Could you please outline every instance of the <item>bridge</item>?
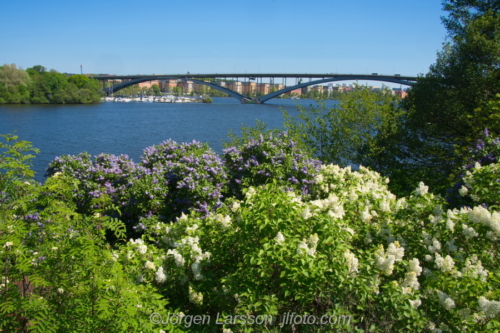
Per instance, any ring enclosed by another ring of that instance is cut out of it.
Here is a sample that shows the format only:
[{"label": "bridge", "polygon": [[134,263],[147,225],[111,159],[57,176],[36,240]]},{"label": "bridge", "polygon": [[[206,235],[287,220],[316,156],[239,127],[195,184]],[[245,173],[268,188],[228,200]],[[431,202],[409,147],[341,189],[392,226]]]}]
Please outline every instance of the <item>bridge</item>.
[{"label": "bridge", "polygon": [[[104,91],[108,96],[115,92],[125,88],[142,82],[160,80],[178,80],[189,81],[210,87],[223,92],[239,100],[243,103],[254,103],[261,104],[273,98],[296,89],[319,84],[338,81],[360,80],[379,81],[409,86],[416,82],[417,77],[411,76],[403,76],[398,74],[390,75],[380,75],[376,73],[369,74],[340,74],[336,73],[316,74],[302,74],[298,73],[292,74],[275,73],[259,74],[255,73],[209,74],[189,74],[157,75],[103,75],[93,76],[94,79],[105,81],[121,80],[122,82],[104,89]],[[275,79],[282,79],[284,88],[260,97],[250,98],[239,92],[226,88],[219,83],[225,80],[236,80],[243,79],[247,82],[258,80],[260,79],[261,83],[264,78],[268,79],[275,84]],[[291,86],[286,86],[286,80],[293,78],[297,82]],[[302,82],[304,79],[310,79],[306,82]]]}]

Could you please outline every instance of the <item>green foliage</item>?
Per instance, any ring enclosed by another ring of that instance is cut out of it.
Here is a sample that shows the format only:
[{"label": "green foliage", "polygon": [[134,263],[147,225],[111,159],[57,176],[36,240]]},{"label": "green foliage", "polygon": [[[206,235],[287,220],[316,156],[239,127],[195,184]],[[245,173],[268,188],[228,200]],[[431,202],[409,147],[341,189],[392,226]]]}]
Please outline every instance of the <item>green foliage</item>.
[{"label": "green foliage", "polygon": [[256,124],[252,127],[248,126],[248,127],[243,124],[241,126],[239,134],[236,134],[231,128],[227,135],[228,139],[229,140],[223,141],[223,145],[225,148],[234,147],[240,147],[251,140],[257,138],[261,135],[267,136],[272,135],[276,136],[283,132],[279,129],[267,129],[267,124],[264,122],[256,119]]},{"label": "green foliage", "polygon": [[99,82],[82,75],[74,75],[69,78],[65,75],[52,70],[48,71],[42,66],[38,65],[25,71],[16,69],[14,65],[4,65],[0,70],[0,103],[16,104],[23,103],[43,104],[52,103],[62,104],[71,103],[73,104],[82,103],[86,104],[99,102],[101,97],[101,86]]},{"label": "green foliage", "polygon": [[[496,12],[478,9],[489,1],[477,1],[478,11],[465,14],[460,31],[451,30],[452,39],[438,55],[437,61],[426,75],[418,79],[416,84],[409,90],[409,95],[404,101],[404,107],[408,112],[406,123],[406,133],[410,134],[406,144],[409,158],[422,172],[422,179],[429,182],[439,178],[441,183],[435,185],[444,189],[450,180],[447,176],[451,174],[456,177],[465,163],[464,158],[467,147],[473,145],[477,139],[481,137],[483,129],[487,128],[495,135],[500,135],[500,123],[498,117],[498,95],[500,91],[500,84],[498,78],[498,59],[500,55],[500,19]],[[452,16],[473,5],[472,1],[458,1],[452,11],[450,24],[457,19]],[[433,173],[437,168],[438,174]]]},{"label": "green foliage", "polygon": [[213,102],[213,99],[210,97],[204,97],[202,100],[203,103],[209,103],[209,104]]},{"label": "green foliage", "polygon": [[444,24],[447,29],[450,36],[452,37],[464,34],[467,27],[471,22],[479,18],[489,12],[498,13],[500,9],[500,4],[495,0],[443,0],[443,9],[449,12],[449,16],[442,18]]},{"label": "green foliage", "polygon": [[342,94],[337,107],[327,109],[324,103],[320,103],[318,108],[309,108],[299,107],[299,114],[298,119],[291,117],[285,111],[285,127],[293,137],[299,138],[299,144],[309,150],[313,155],[326,162],[344,165],[352,163],[374,167],[378,167],[382,164],[380,160],[388,148],[385,144],[381,146],[380,142],[385,140],[397,131],[403,112],[398,107],[398,98],[390,93],[388,89],[378,92],[372,92],[370,88],[356,85],[353,92],[346,94]]},{"label": "green foliage", "polygon": [[38,149],[32,147],[31,143],[26,141],[18,141],[18,136],[6,134],[8,135],[0,135],[6,142],[0,142],[0,190],[2,190],[8,186],[12,181],[30,179],[34,177],[34,172],[31,168],[30,160],[35,157],[29,152],[38,153]]}]

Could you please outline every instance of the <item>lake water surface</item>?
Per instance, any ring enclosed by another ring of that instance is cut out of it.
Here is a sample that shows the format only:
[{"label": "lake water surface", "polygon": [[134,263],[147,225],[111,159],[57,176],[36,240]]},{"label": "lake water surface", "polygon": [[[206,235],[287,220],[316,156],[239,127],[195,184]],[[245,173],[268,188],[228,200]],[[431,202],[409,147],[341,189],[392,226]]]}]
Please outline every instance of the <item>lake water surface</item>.
[{"label": "lake water surface", "polygon": [[[242,124],[253,127],[256,118],[268,124],[269,128],[283,128],[282,108],[292,115],[298,114],[296,102],[306,106],[317,103],[313,100],[274,99],[262,105],[248,104],[241,104],[234,98],[214,98],[213,104],[191,103],[140,103],[134,102],[126,103],[106,102],[95,105],[6,105],[0,106],[0,134],[12,134],[15,130],[20,139],[32,142],[33,146],[42,150],[33,162],[33,167],[36,172],[36,180],[42,182],[44,173],[49,163],[57,156],[68,154],[74,155],[85,151],[93,155],[104,153],[129,155],[135,162],[139,162],[144,148],[170,139],[180,142],[190,142],[194,140],[206,142],[218,153],[222,153],[222,140],[226,138],[230,128],[238,134]],[[337,101],[327,101],[327,105],[333,105]]]}]

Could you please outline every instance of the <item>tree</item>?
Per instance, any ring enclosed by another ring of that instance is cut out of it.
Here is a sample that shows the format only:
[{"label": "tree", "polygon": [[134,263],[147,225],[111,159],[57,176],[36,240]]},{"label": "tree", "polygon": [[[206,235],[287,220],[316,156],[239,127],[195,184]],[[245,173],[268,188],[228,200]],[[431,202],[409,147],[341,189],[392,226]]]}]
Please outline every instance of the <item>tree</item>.
[{"label": "tree", "polygon": [[302,147],[324,162],[342,165],[355,164],[360,164],[373,167],[380,170],[386,167],[382,161],[382,157],[388,148],[377,144],[382,140],[387,140],[392,134],[396,133],[402,116],[402,110],[398,108],[399,98],[391,93],[390,89],[385,89],[379,92],[372,92],[369,87],[355,85],[354,91],[348,94],[342,94],[337,107],[327,109],[324,103],[320,103],[319,108],[309,108],[299,107],[299,119],[292,118],[285,111],[285,127],[293,137],[297,139]]},{"label": "tree", "polygon": [[154,95],[156,96],[160,95],[161,91],[161,90],[158,84],[153,84],[151,87]]},{"label": "tree", "polygon": [[183,88],[179,87],[175,86],[177,87],[173,87],[172,91],[174,95],[174,96],[178,96],[182,93],[182,89]]},{"label": "tree", "polygon": [[490,12],[496,15],[500,9],[500,2],[497,0],[443,0],[443,9],[449,12],[449,17],[442,17],[443,23],[447,29],[450,37],[453,37],[459,35],[464,35],[467,28],[471,22],[483,16],[488,12]]},{"label": "tree", "polygon": [[[436,166],[428,161],[438,162],[442,172],[449,174],[458,174],[464,162],[462,157],[466,149],[481,137],[483,131],[486,127],[495,135],[500,134],[500,121],[497,110],[500,91],[500,19],[495,11],[481,7],[481,11],[465,12],[466,3],[485,4],[489,1],[457,1],[454,8],[448,0],[448,9],[451,13],[450,18],[444,23],[450,26],[450,33],[453,37],[452,41],[448,42],[438,56],[437,62],[431,66],[429,71],[425,76],[418,78],[417,82],[410,90],[403,107],[409,112],[406,125],[408,132],[412,134],[408,143],[410,158],[414,163],[421,166],[426,179],[436,179]],[[442,182],[440,186],[444,188],[446,182]]]}]

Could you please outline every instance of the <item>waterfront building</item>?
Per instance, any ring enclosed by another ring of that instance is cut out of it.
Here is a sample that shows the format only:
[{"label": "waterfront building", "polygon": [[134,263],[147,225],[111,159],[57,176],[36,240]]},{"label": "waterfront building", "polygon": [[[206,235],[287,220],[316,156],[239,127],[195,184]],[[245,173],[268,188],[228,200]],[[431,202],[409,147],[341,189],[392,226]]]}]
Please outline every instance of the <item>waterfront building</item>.
[{"label": "waterfront building", "polygon": [[393,89],[393,94],[397,95],[398,97],[403,98],[407,97],[408,94],[407,91],[406,91],[396,88]]},{"label": "waterfront building", "polygon": [[182,80],[177,83],[177,86],[181,88],[183,93],[185,94],[189,94],[194,91],[194,86],[193,81],[183,80]]},{"label": "waterfront building", "polygon": [[255,95],[257,91],[257,83],[252,81],[248,81],[250,82],[243,82],[242,84],[243,90],[243,94],[248,95]]},{"label": "waterfront building", "polygon": [[243,87],[242,82],[238,81],[234,81],[230,82],[227,82],[226,87],[227,85],[227,88],[241,94],[243,94]]},{"label": "waterfront building", "polygon": [[160,86],[160,84],[159,80],[154,80],[150,81],[147,81],[139,83],[139,88],[150,88],[155,84],[159,86]]},{"label": "waterfront building", "polygon": [[268,83],[262,83],[258,84],[258,90],[261,95],[266,95],[270,93],[270,84]]}]

